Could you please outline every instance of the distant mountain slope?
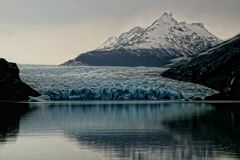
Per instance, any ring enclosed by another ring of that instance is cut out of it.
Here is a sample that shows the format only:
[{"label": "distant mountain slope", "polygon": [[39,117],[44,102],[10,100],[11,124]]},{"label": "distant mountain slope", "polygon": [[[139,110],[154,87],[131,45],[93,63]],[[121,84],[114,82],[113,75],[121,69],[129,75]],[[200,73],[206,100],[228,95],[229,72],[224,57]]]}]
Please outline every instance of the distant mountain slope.
[{"label": "distant mountain slope", "polygon": [[188,24],[184,22],[178,22],[173,18],[172,14],[165,13],[151,25],[145,29],[140,27],[136,27],[127,32],[123,33],[117,37],[111,37],[95,50],[93,51],[81,54],[76,58],[63,64],[66,65],[80,65],[85,64],[85,65],[116,66],[161,66],[167,63],[170,59],[178,57],[187,56],[191,55],[196,54],[201,51],[211,47],[222,42],[221,40],[211,33],[200,23],[194,23]]},{"label": "distant mountain slope", "polygon": [[238,35],[233,38],[218,45],[198,55],[194,56],[190,58],[184,63],[177,64],[162,74],[165,78],[166,77],[182,81],[185,81],[202,84],[206,86],[220,91],[221,95],[217,96],[218,98],[223,99],[240,99],[240,93],[239,95],[240,87],[240,35]]}]

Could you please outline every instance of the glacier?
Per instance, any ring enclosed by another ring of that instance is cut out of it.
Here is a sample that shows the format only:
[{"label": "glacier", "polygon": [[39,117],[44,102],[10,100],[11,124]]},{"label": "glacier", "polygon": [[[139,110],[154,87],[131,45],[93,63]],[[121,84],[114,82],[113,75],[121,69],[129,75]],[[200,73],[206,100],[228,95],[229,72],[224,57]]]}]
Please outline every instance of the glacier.
[{"label": "glacier", "polygon": [[42,94],[49,96],[53,100],[185,100],[197,97],[203,98],[216,93],[216,91],[200,85],[178,81],[161,77],[160,74],[167,69],[152,67],[101,67],[79,66],[50,66],[28,65],[19,65],[21,79],[27,83]]}]

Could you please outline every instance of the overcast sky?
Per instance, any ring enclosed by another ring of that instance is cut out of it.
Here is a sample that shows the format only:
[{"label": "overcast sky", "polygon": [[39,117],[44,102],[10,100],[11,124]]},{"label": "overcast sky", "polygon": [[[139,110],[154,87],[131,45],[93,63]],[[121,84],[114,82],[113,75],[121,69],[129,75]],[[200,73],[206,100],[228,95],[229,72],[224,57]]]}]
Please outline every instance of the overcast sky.
[{"label": "overcast sky", "polygon": [[195,22],[201,22],[213,33],[222,39],[226,39],[240,33],[240,0],[0,0],[0,57],[3,57],[10,61],[14,61],[18,63],[29,64],[59,64],[67,60],[75,57],[79,54],[83,52],[92,50],[96,48],[110,36],[119,34],[136,26],[141,26],[145,27],[150,25],[153,21],[161,16],[165,12],[172,12],[174,16],[178,21]]}]

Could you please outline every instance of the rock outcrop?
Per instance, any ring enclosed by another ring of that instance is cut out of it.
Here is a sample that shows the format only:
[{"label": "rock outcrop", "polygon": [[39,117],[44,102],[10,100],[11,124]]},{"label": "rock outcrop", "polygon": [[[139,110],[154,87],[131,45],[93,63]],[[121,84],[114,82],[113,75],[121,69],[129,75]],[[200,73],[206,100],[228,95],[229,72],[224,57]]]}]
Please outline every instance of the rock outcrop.
[{"label": "rock outcrop", "polygon": [[230,74],[232,75],[229,75],[227,79],[226,84],[223,90],[218,94],[213,95],[206,98],[206,100],[240,100],[240,71],[234,72],[234,71]]},{"label": "rock outcrop", "polygon": [[240,100],[240,63],[239,65],[240,59],[240,35],[237,36],[214,47],[196,56],[188,57],[184,64],[183,62],[175,64],[172,68],[163,73],[162,76],[178,80],[183,81],[191,82],[201,84],[214,89],[220,91],[220,94],[212,96],[206,99],[217,100]]},{"label": "rock outcrop", "polygon": [[0,100],[28,100],[28,97],[31,96],[38,96],[40,95],[37,91],[33,89],[29,86],[23,82],[21,80],[19,76],[19,70],[16,64],[7,62],[5,59],[1,58],[0,59]]}]

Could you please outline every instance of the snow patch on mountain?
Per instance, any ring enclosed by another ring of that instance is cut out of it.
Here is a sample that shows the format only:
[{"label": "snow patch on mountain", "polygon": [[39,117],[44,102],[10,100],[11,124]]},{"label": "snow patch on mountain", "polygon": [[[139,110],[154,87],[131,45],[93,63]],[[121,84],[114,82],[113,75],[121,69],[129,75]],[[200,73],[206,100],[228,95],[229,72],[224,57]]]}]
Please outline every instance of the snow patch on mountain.
[{"label": "snow patch on mountain", "polygon": [[117,49],[125,46],[126,45],[131,44],[133,41],[138,39],[144,32],[144,28],[138,27],[136,27],[127,32],[122,33],[119,37],[116,36],[108,38],[107,41],[105,41],[100,47],[99,46],[97,50],[108,50]]}]

